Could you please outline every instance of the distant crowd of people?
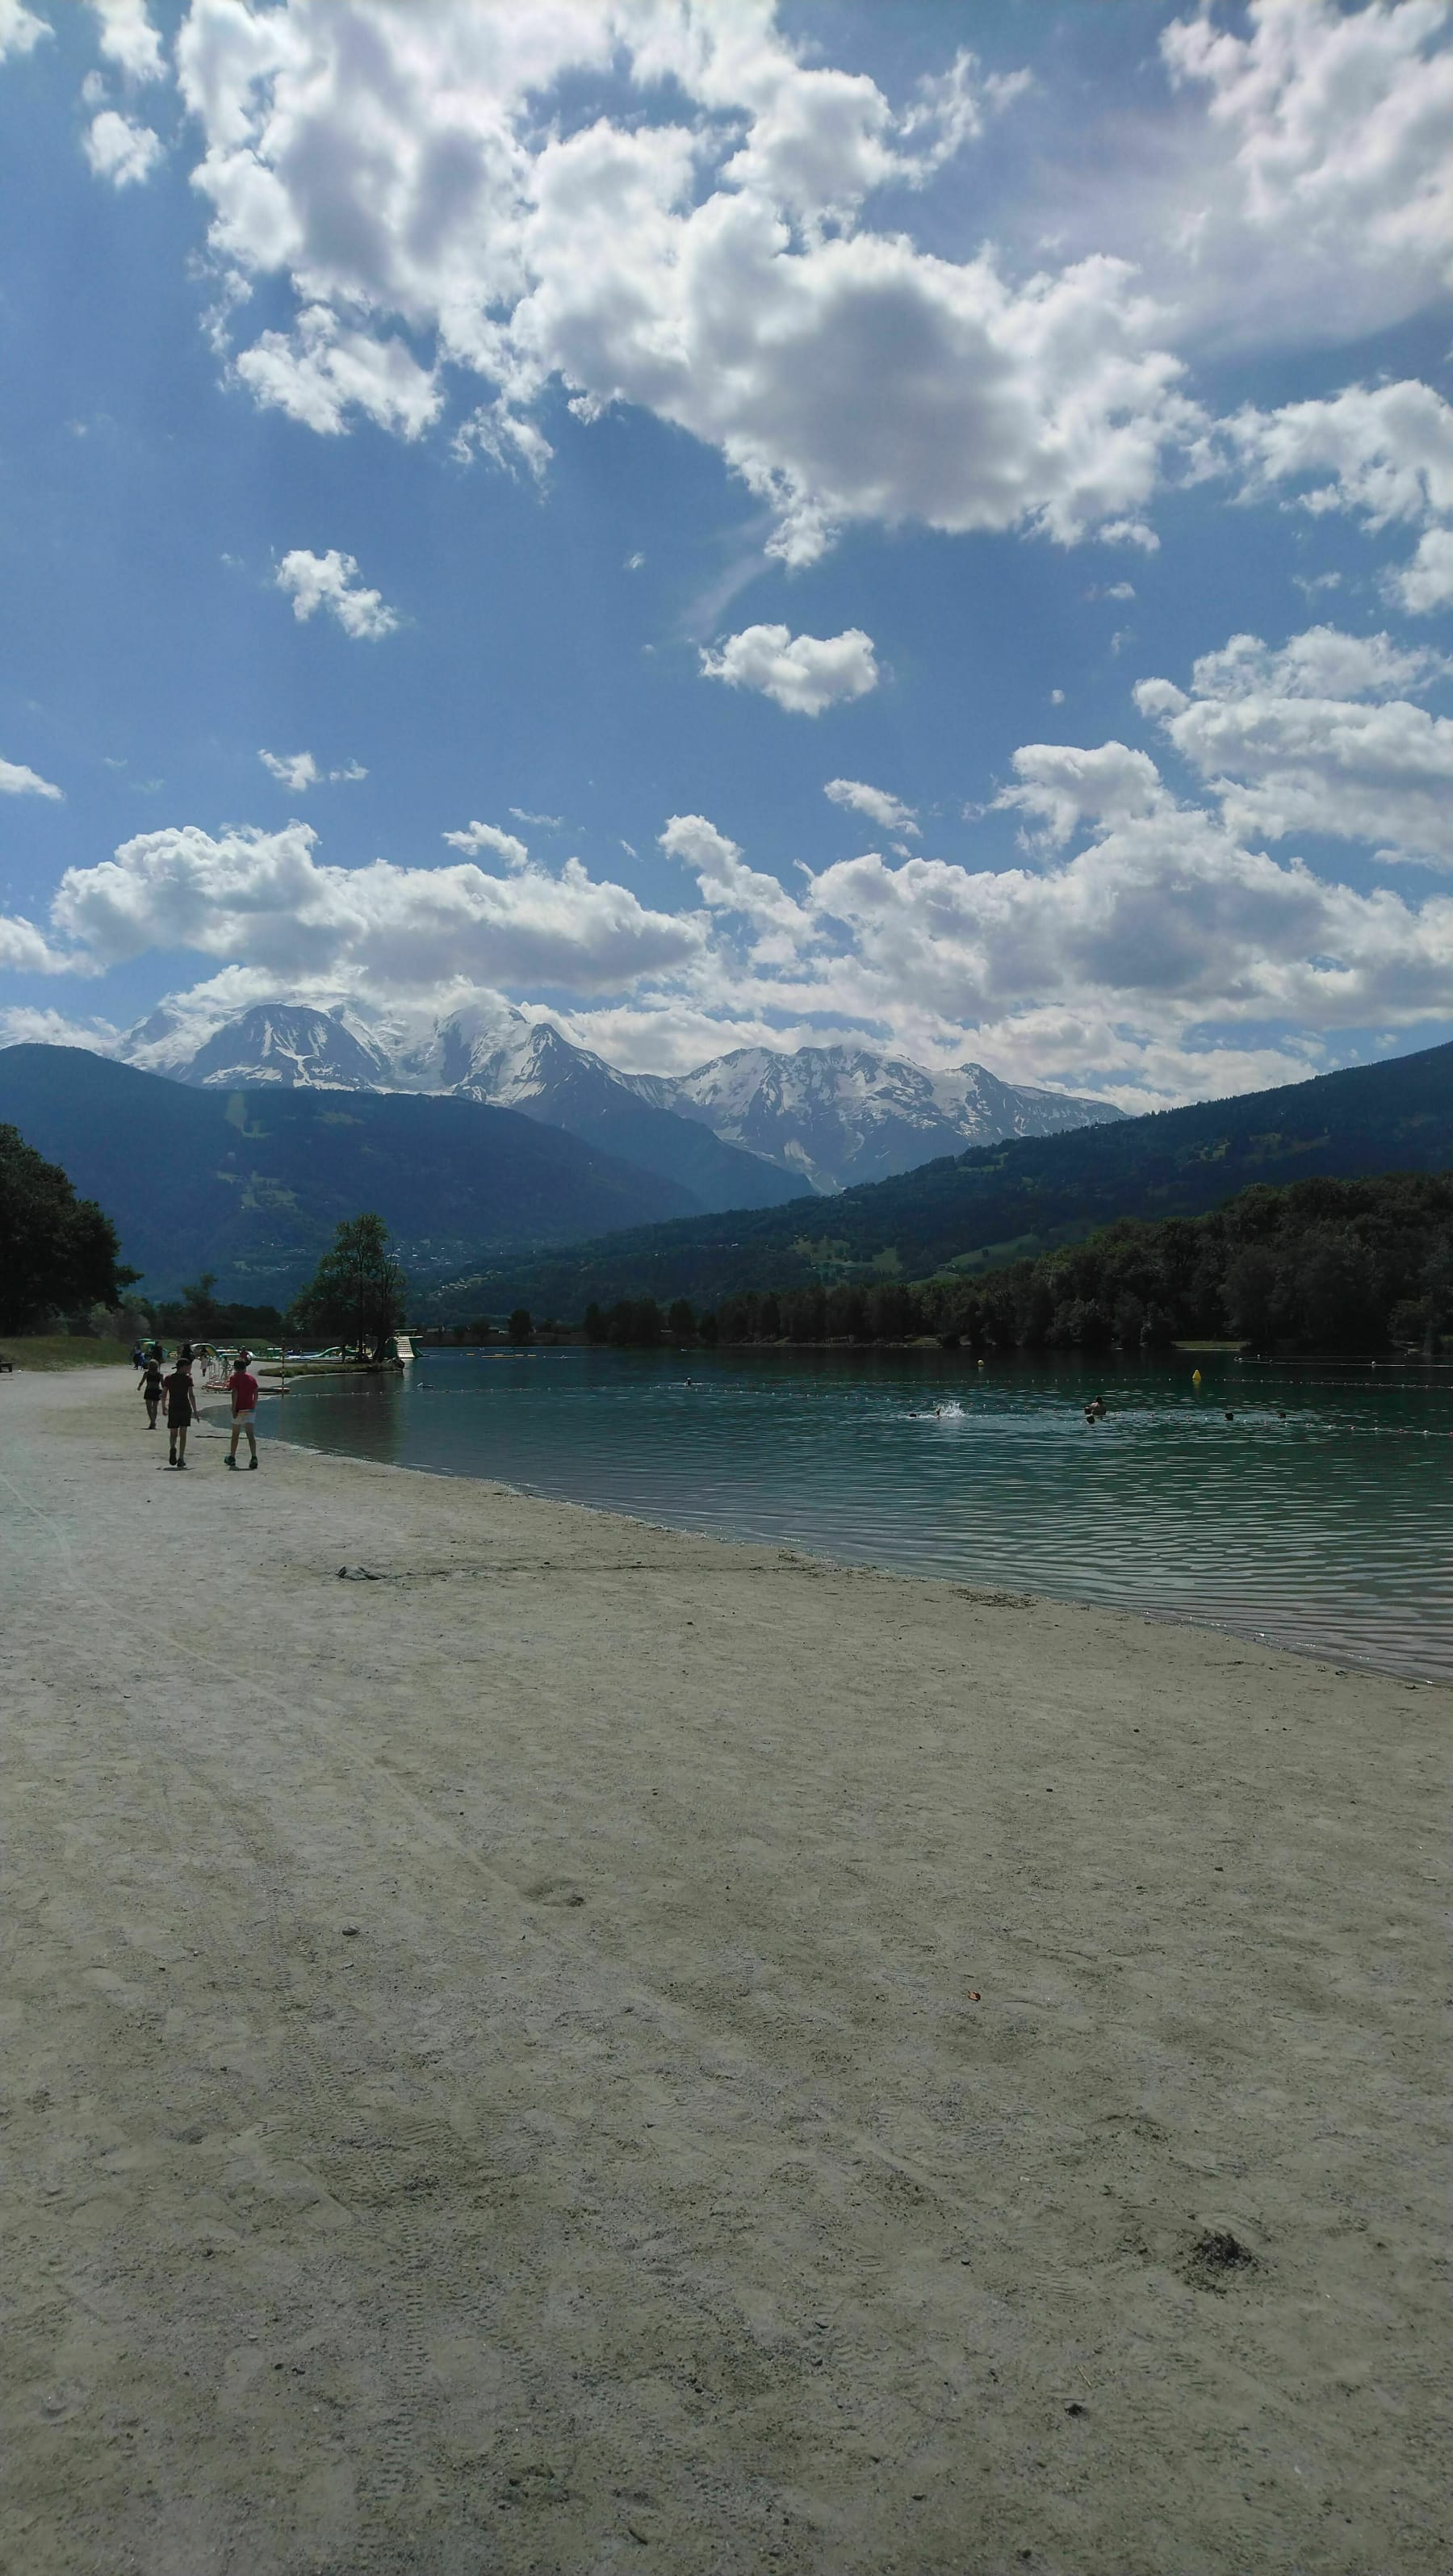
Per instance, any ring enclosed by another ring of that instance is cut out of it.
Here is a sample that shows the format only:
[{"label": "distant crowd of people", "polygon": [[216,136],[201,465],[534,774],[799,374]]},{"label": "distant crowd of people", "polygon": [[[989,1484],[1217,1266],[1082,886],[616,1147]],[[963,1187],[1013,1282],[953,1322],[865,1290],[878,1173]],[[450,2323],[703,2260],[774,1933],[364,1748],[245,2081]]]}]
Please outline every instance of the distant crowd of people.
[{"label": "distant crowd of people", "polygon": [[209,1344],[184,1342],[179,1346],[169,1371],[161,1342],[136,1343],[131,1356],[139,1372],[138,1387],[146,1409],[149,1428],[156,1429],[164,1406],[169,1445],[168,1466],[185,1470],[188,1431],[199,1417],[196,1396],[199,1369],[206,1386],[231,1393],[232,1421],[230,1446],[225,1466],[237,1470],[239,1442],[245,1434],[249,1450],[248,1469],[257,1469],[256,1410],[261,1389],[252,1369],[252,1354],[244,1348],[232,1355]]}]

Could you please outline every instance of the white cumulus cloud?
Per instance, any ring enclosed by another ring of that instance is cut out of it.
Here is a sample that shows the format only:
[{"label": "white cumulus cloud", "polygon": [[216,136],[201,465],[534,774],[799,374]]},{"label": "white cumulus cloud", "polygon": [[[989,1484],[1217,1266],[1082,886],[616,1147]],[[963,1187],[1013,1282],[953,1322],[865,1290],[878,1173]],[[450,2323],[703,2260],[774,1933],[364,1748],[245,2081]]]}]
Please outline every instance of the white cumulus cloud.
[{"label": "white cumulus cloud", "polygon": [[[1160,47],[1171,87],[1113,155],[1114,185],[1091,182],[1094,151],[1052,208],[1026,182],[1005,210],[1021,257],[979,242],[963,257],[940,220],[926,249],[906,229],[903,206],[1031,85],[1022,72],[990,76],[963,50],[896,104],[874,78],[808,55],[767,0],[558,0],[536,10],[434,0],[426,8],[191,0],[177,35],[177,78],[203,144],[194,178],[211,211],[211,252],[227,275],[218,329],[240,329],[254,279],[281,281],[293,313],[235,351],[235,372],[257,398],[332,436],[364,417],[410,439],[439,419],[451,368],[474,380],[479,400],[454,444],[539,476],[551,453],[536,410],[555,384],[583,421],[630,403],[713,446],[775,517],[774,550],[807,563],[853,520],[1155,542],[1146,511],[1206,424],[1182,384],[1181,347],[1206,335],[1344,337],[1415,311],[1446,283],[1453,232],[1453,48],[1447,0],[1254,0],[1234,26],[1209,9],[1165,26]],[[100,0],[111,56],[142,78],[161,55],[140,0]]]},{"label": "white cumulus cloud", "polygon": [[63,791],[26,765],[0,759],[0,794],[21,795],[30,794],[57,801],[62,798]]},{"label": "white cumulus cloud", "polygon": [[1380,386],[1350,385],[1332,397],[1289,404],[1269,411],[1247,406],[1224,422],[1219,433],[1245,468],[1252,490],[1293,483],[1307,486],[1296,494],[1297,506],[1316,515],[1339,509],[1358,515],[1372,530],[1453,513],[1453,406],[1417,378]]},{"label": "white cumulus cloud", "polygon": [[1431,652],[1401,650],[1385,635],[1357,637],[1321,626],[1272,651],[1260,638],[1245,634],[1194,663],[1189,693],[1164,678],[1143,681],[1134,692],[1141,711],[1161,724],[1176,749],[1217,795],[1229,830],[1279,839],[1299,830],[1373,843],[1386,858],[1421,857],[1453,865],[1453,720],[1435,717],[1395,692],[1421,687],[1451,667]]},{"label": "white cumulus cloud", "polygon": [[1209,457],[1218,447],[1239,465],[1251,496],[1292,485],[1291,506],[1318,518],[1336,510],[1349,513],[1374,535],[1395,524],[1422,526],[1426,531],[1410,563],[1387,571],[1384,589],[1415,614],[1445,605],[1443,575],[1453,544],[1447,522],[1453,519],[1453,407],[1431,387],[1414,378],[1380,386],[1351,385],[1333,397],[1288,405],[1268,412],[1247,407],[1225,422],[1204,451]]},{"label": "white cumulus cloud", "polygon": [[303,310],[292,333],[266,332],[236,359],[236,372],[262,404],[281,409],[319,434],[338,435],[348,427],[350,411],[357,411],[409,440],[418,437],[438,416],[443,399],[435,371],[420,366],[404,342],[396,336],[377,337],[344,327],[326,306],[314,305]]},{"label": "white cumulus cloud", "polygon": [[921,1061],[951,1063],[967,1051],[1020,1078],[1102,1086],[1125,1106],[1301,1077],[1338,1029],[1389,1028],[1445,1018],[1453,956],[1453,898],[1410,903],[1381,886],[1365,894],[1319,876],[1300,859],[1278,860],[1243,844],[1213,811],[1179,803],[1144,754],[1111,743],[1093,748],[1024,746],[1015,763],[1022,807],[1051,827],[1034,866],[980,869],[916,854],[896,865],[876,852],[809,875],[795,898],[704,816],[673,817],[662,844],[692,869],[719,928],[690,964],[622,1003],[572,1015],[571,1033],[620,1060],[676,1065],[735,1044],[808,1042],[864,1029]]},{"label": "white cumulus cloud", "polygon": [[1389,587],[1407,611],[1418,616],[1453,607],[1453,528],[1431,529],[1424,534],[1410,562],[1389,576]]},{"label": "white cumulus cloud", "polygon": [[0,968],[16,972],[44,974],[91,971],[89,959],[75,959],[53,948],[42,931],[24,917],[0,915]]},{"label": "white cumulus cloud", "polygon": [[363,586],[356,558],[332,548],[322,555],[295,548],[283,556],[275,574],[276,587],[292,595],[294,614],[299,621],[306,621],[321,607],[333,616],[346,634],[356,639],[377,640],[394,631],[399,622],[396,612],[383,601],[380,591]]},{"label": "white cumulus cloud", "polygon": [[114,109],[104,109],[91,120],[84,139],[85,154],[93,172],[118,188],[144,183],[163,156],[163,146],[157,133],[147,126],[136,123]]},{"label": "white cumulus cloud", "polygon": [[526,868],[529,856],[527,845],[522,840],[499,827],[473,819],[464,829],[445,832],[442,836],[446,843],[473,856],[487,851],[501,859],[513,873]]},{"label": "white cumulus cloud", "polygon": [[1018,784],[1002,791],[995,801],[997,807],[1020,810],[1040,822],[1041,832],[1028,838],[1049,847],[1062,848],[1087,820],[1122,822],[1169,808],[1172,802],[1150,757],[1115,740],[1091,749],[1045,744],[1021,746],[1012,757]]},{"label": "white cumulus cloud", "polygon": [[[0,1010],[0,1047],[30,1043],[74,1047],[105,1055],[113,1052],[121,1032],[111,1023],[100,1018],[76,1021],[55,1010],[33,1006],[17,1005]],[[3,926],[0,926],[0,945],[3,945]]]},{"label": "white cumulus cloud", "polygon": [[133,82],[143,83],[164,78],[166,66],[158,33],[150,21],[145,0],[89,0],[89,5],[100,22],[99,47],[102,56]]},{"label": "white cumulus cloud", "polygon": [[259,751],[259,760],[273,777],[291,792],[302,793],[320,782],[323,775],[309,750],[293,755],[279,755],[264,749]]},{"label": "white cumulus cloud", "polygon": [[862,814],[888,832],[915,838],[921,837],[914,809],[890,793],[863,782],[837,778],[825,783],[824,794],[830,801]]},{"label": "white cumulus cloud", "polygon": [[616,1061],[669,1068],[742,1044],[794,1044],[863,1036],[932,1065],[974,1055],[1012,1077],[1100,1088],[1127,1107],[1295,1078],[1324,1060],[1339,1031],[1392,1030],[1446,1018],[1453,961],[1453,896],[1411,902],[1383,885],[1362,892],[1247,844],[1210,805],[1180,803],[1144,753],[1110,744],[1022,746],[1005,802],[1039,829],[1032,864],[977,867],[927,856],[859,856],[788,885],[701,814],[672,816],[660,844],[691,878],[688,911],[646,911],[625,888],[592,880],[576,860],[552,877],[530,863],[502,875],[475,866],[330,868],[318,859],[315,835],[297,822],[276,833],[173,829],[137,836],[105,864],[68,873],[51,914],[60,947],[29,922],[3,925],[0,958],[34,972],[93,972],[146,952],[191,949],[221,969],[186,1002],[200,1032],[251,1001],[283,993],[422,1021],[460,998],[497,1011],[506,992],[538,1016],[542,987],[574,1037]]},{"label": "white cumulus cloud", "polygon": [[1087,817],[1088,845],[1052,869],[982,873],[926,858],[891,867],[877,855],[846,862],[812,880],[811,909],[852,931],[853,975],[836,979],[844,991],[888,985],[901,1002],[934,1008],[945,1023],[1003,1025],[1016,1009],[1039,1011],[1052,1004],[1113,1016],[1167,1036],[1202,1024],[1286,1020],[1309,1028],[1363,1024],[1385,1013],[1399,1020],[1445,1012],[1453,946],[1453,902],[1443,897],[1415,907],[1380,889],[1370,897],[1320,879],[1298,861],[1282,863],[1244,848],[1207,815],[1166,801],[1145,814]]},{"label": "white cumulus cloud", "polygon": [[52,35],[53,31],[48,23],[23,4],[23,0],[0,0],[0,63],[10,56],[20,57],[32,51],[37,44]]},{"label": "white cumulus cloud", "polygon": [[[1038,528],[1065,542],[1097,529],[1145,541],[1144,515],[1169,455],[1196,425],[1158,309],[1124,259],[1092,256],[1012,279],[988,250],[954,260],[865,220],[875,189],[920,187],[1024,86],[1010,74],[986,80],[963,53],[899,112],[869,76],[803,60],[762,0],[703,10],[676,0],[563,0],[538,11],[436,0],[426,9],[369,9],[365,44],[355,11],[193,0],[176,49],[183,94],[206,140],[195,180],[211,203],[213,253],[242,280],[271,275],[291,283],[296,317],[239,352],[236,369],[257,395],[329,433],[361,413],[412,436],[436,413],[442,364],[469,370],[484,396],[459,440],[538,474],[550,451],[531,409],[555,380],[587,421],[618,402],[642,406],[715,448],[776,516],[776,550],[809,561],[844,521],[917,519],[946,530]],[[667,105],[676,123],[621,116],[618,78]],[[549,93],[567,78],[599,107],[551,117]]]},{"label": "white cumulus cloud", "polygon": [[785,624],[758,624],[728,638],[719,651],[701,650],[702,674],[734,687],[760,691],[785,711],[816,717],[832,705],[860,697],[876,687],[879,676],[872,640],[862,629],[849,628],[833,638],[793,637]]},{"label": "white cumulus cloud", "polygon": [[750,868],[739,846],[700,815],[672,816],[658,839],[663,850],[695,873],[702,901],[714,912],[736,916],[752,926],[756,941],[754,955],[757,965],[791,963],[812,940],[813,926],[807,913],[771,873]]},{"label": "white cumulus cloud", "polygon": [[318,784],[355,782],[368,777],[367,769],[355,761],[329,771],[320,768],[311,752],[306,750],[292,755],[280,755],[265,749],[258,752],[259,760],[273,778],[291,792],[301,794]]},{"label": "white cumulus cloud", "polygon": [[52,909],[53,924],[97,965],[115,964],[157,948],[178,948],[263,969],[279,978],[328,975],[371,981],[385,991],[416,992],[461,976],[493,985],[558,985],[584,992],[616,990],[689,960],[702,941],[693,919],[647,911],[625,887],[592,880],[574,859],[555,878],[529,866],[503,880],[467,863],[433,869],[401,867],[382,860],[352,871],[319,863],[313,830],[296,821],[275,832],[234,830],[214,837],[191,825],[136,836],[100,865],[66,871]]},{"label": "white cumulus cloud", "polygon": [[1159,214],[1186,295],[1232,335],[1271,331],[1326,337],[1387,325],[1417,309],[1445,286],[1453,263],[1453,160],[1446,141],[1453,124],[1453,54],[1446,0],[1371,0],[1371,5],[1344,8],[1337,0],[1251,0],[1241,32],[1209,8],[1166,27],[1159,42],[1171,79],[1204,105],[1205,126],[1181,138],[1179,165]]}]

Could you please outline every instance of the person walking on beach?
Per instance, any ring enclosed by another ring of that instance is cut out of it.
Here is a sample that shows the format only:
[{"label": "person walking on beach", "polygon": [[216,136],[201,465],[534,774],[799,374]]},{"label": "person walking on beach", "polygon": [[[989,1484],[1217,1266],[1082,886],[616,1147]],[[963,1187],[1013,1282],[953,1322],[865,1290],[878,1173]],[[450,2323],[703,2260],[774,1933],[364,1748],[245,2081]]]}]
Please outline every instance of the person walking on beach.
[{"label": "person walking on beach", "polygon": [[226,1467],[236,1471],[239,1437],[245,1431],[250,1450],[249,1469],[256,1470],[258,1463],[255,1423],[259,1384],[250,1367],[251,1353],[240,1350],[236,1364],[226,1380],[231,1395],[233,1416],[230,1447]]},{"label": "person walking on beach", "polygon": [[173,1369],[162,1383],[167,1399],[167,1424],[169,1435],[169,1465],[180,1468],[186,1467],[185,1451],[188,1429],[192,1420],[199,1418],[191,1369],[189,1346],[183,1346]]},{"label": "person walking on beach", "polygon": [[138,1383],[146,1408],[149,1428],[156,1428],[163,1387],[163,1369],[159,1358],[153,1355],[145,1358],[141,1363],[141,1373]]}]

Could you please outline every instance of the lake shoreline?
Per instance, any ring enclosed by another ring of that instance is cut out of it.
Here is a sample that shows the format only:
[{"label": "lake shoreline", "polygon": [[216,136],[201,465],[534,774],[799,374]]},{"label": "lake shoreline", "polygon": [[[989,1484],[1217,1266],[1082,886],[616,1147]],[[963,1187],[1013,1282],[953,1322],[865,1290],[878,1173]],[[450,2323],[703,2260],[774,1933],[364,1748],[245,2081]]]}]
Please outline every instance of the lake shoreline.
[{"label": "lake shoreline", "polygon": [[1056,1362],[1094,1371],[1096,1366],[1158,1365],[1174,1357],[1236,1362],[1254,1368],[1317,1366],[1413,1370],[1429,1376],[1453,1376],[1453,1357],[1426,1358],[1416,1350],[1397,1351],[1384,1346],[1354,1351],[1308,1348],[1257,1350],[1251,1344],[1217,1340],[1177,1340],[1147,1353],[1114,1344],[1098,1348],[1035,1346],[984,1349],[935,1335],[858,1340],[847,1337],[799,1341],[789,1337],[686,1343],[591,1343],[581,1331],[572,1329],[553,1337],[534,1333],[527,1343],[513,1345],[503,1337],[487,1342],[428,1341],[418,1330],[411,1333],[415,1359],[451,1355],[503,1357],[569,1351],[607,1352],[618,1357],[641,1351],[703,1361],[722,1356],[806,1355],[828,1353],[869,1360],[874,1354],[957,1357],[969,1365],[1007,1368]]},{"label": "lake shoreline", "polygon": [[[729,1546],[750,1545],[750,1540],[728,1538],[702,1527],[656,1519],[645,1511],[624,1513],[607,1504],[565,1499],[519,1478],[484,1477],[468,1469],[362,1458],[346,1451],[273,1434],[268,1447],[335,1463],[345,1468],[359,1464],[378,1476],[431,1477],[452,1484],[486,1483],[492,1492],[525,1503],[622,1519],[654,1534]],[[915,1573],[898,1566],[813,1549],[804,1553],[804,1559],[832,1574],[877,1576],[897,1583],[938,1587],[950,1583],[964,1598],[1001,1596],[1004,1588],[988,1582],[962,1582],[950,1573]],[[1050,1606],[1106,1609],[1106,1615],[1134,1618],[1148,1624],[1246,1643],[1243,1630],[1185,1610],[1127,1608],[1059,1600],[1054,1596],[1026,1588],[1021,1598]],[[1425,1689],[1446,1687],[1344,1648],[1338,1669],[1392,1681],[1399,1687]],[[1266,1642],[1265,1652],[1310,1660],[1323,1670],[1334,1668],[1325,1646],[1277,1639]],[[203,1417],[221,1431],[228,1418],[224,1410],[203,1408]]]},{"label": "lake shoreline", "polygon": [[0,1786],[18,1937],[6,1960],[15,2098],[7,2457],[28,2576],[89,2576],[206,2551],[268,2570],[582,2567],[652,2548],[676,2576],[1037,2568],[1050,2576],[1441,2571],[1438,2458],[1443,2079],[1437,1918],[1444,1699],[1197,1631],[990,1589],[921,1584],[264,1440],[260,1474],[225,1473],[220,1429],[204,1422],[178,1476],[127,1389],[40,1378],[0,1381],[1,1491],[13,1754]]},{"label": "lake shoreline", "polygon": [[1093,1603],[1417,1680],[1453,1680],[1453,1585],[1443,1565],[1453,1533],[1446,1468],[1447,1392],[1418,1373],[1246,1368],[1208,1358],[1096,1370],[1027,1358],[990,1370],[939,1352],[545,1350],[534,1354],[458,1349],[427,1354],[386,1389],[325,1379],[288,1395],[289,1435],[314,1448],[502,1482],[532,1496],[622,1512],[692,1535],[791,1545],[833,1562]]}]

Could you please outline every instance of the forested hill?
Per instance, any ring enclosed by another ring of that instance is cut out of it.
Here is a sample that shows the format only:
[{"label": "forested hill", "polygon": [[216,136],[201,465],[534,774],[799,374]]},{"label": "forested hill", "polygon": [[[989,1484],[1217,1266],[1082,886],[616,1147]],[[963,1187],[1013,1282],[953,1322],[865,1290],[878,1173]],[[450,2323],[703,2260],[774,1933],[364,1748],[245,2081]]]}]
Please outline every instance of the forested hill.
[{"label": "forested hill", "polygon": [[578,1316],[587,1304],[646,1294],[710,1305],[732,1291],[789,1287],[821,1278],[885,1275],[923,1277],[948,1267],[985,1268],[1069,1242],[1116,1218],[1201,1214],[1256,1181],[1277,1184],[1315,1176],[1351,1177],[1391,1170],[1439,1170],[1453,1165],[1453,1044],[1291,1085],[1060,1135],[1012,1141],[936,1161],[901,1177],[773,1210],[675,1222],[626,1232],[531,1261],[483,1265],[434,1300],[440,1314],[526,1304],[536,1315]]},{"label": "forested hill", "polygon": [[448,1274],[484,1247],[535,1247],[671,1214],[693,1204],[687,1190],[596,1150],[571,1133],[468,1099],[303,1090],[199,1091],[81,1050],[28,1044],[0,1050],[0,1115],[114,1219],[126,1261],[142,1274],[145,1293],[166,1297],[201,1270],[214,1272],[223,1299],[286,1304],[315,1267],[338,1222],[370,1208],[383,1215],[414,1284]]}]

